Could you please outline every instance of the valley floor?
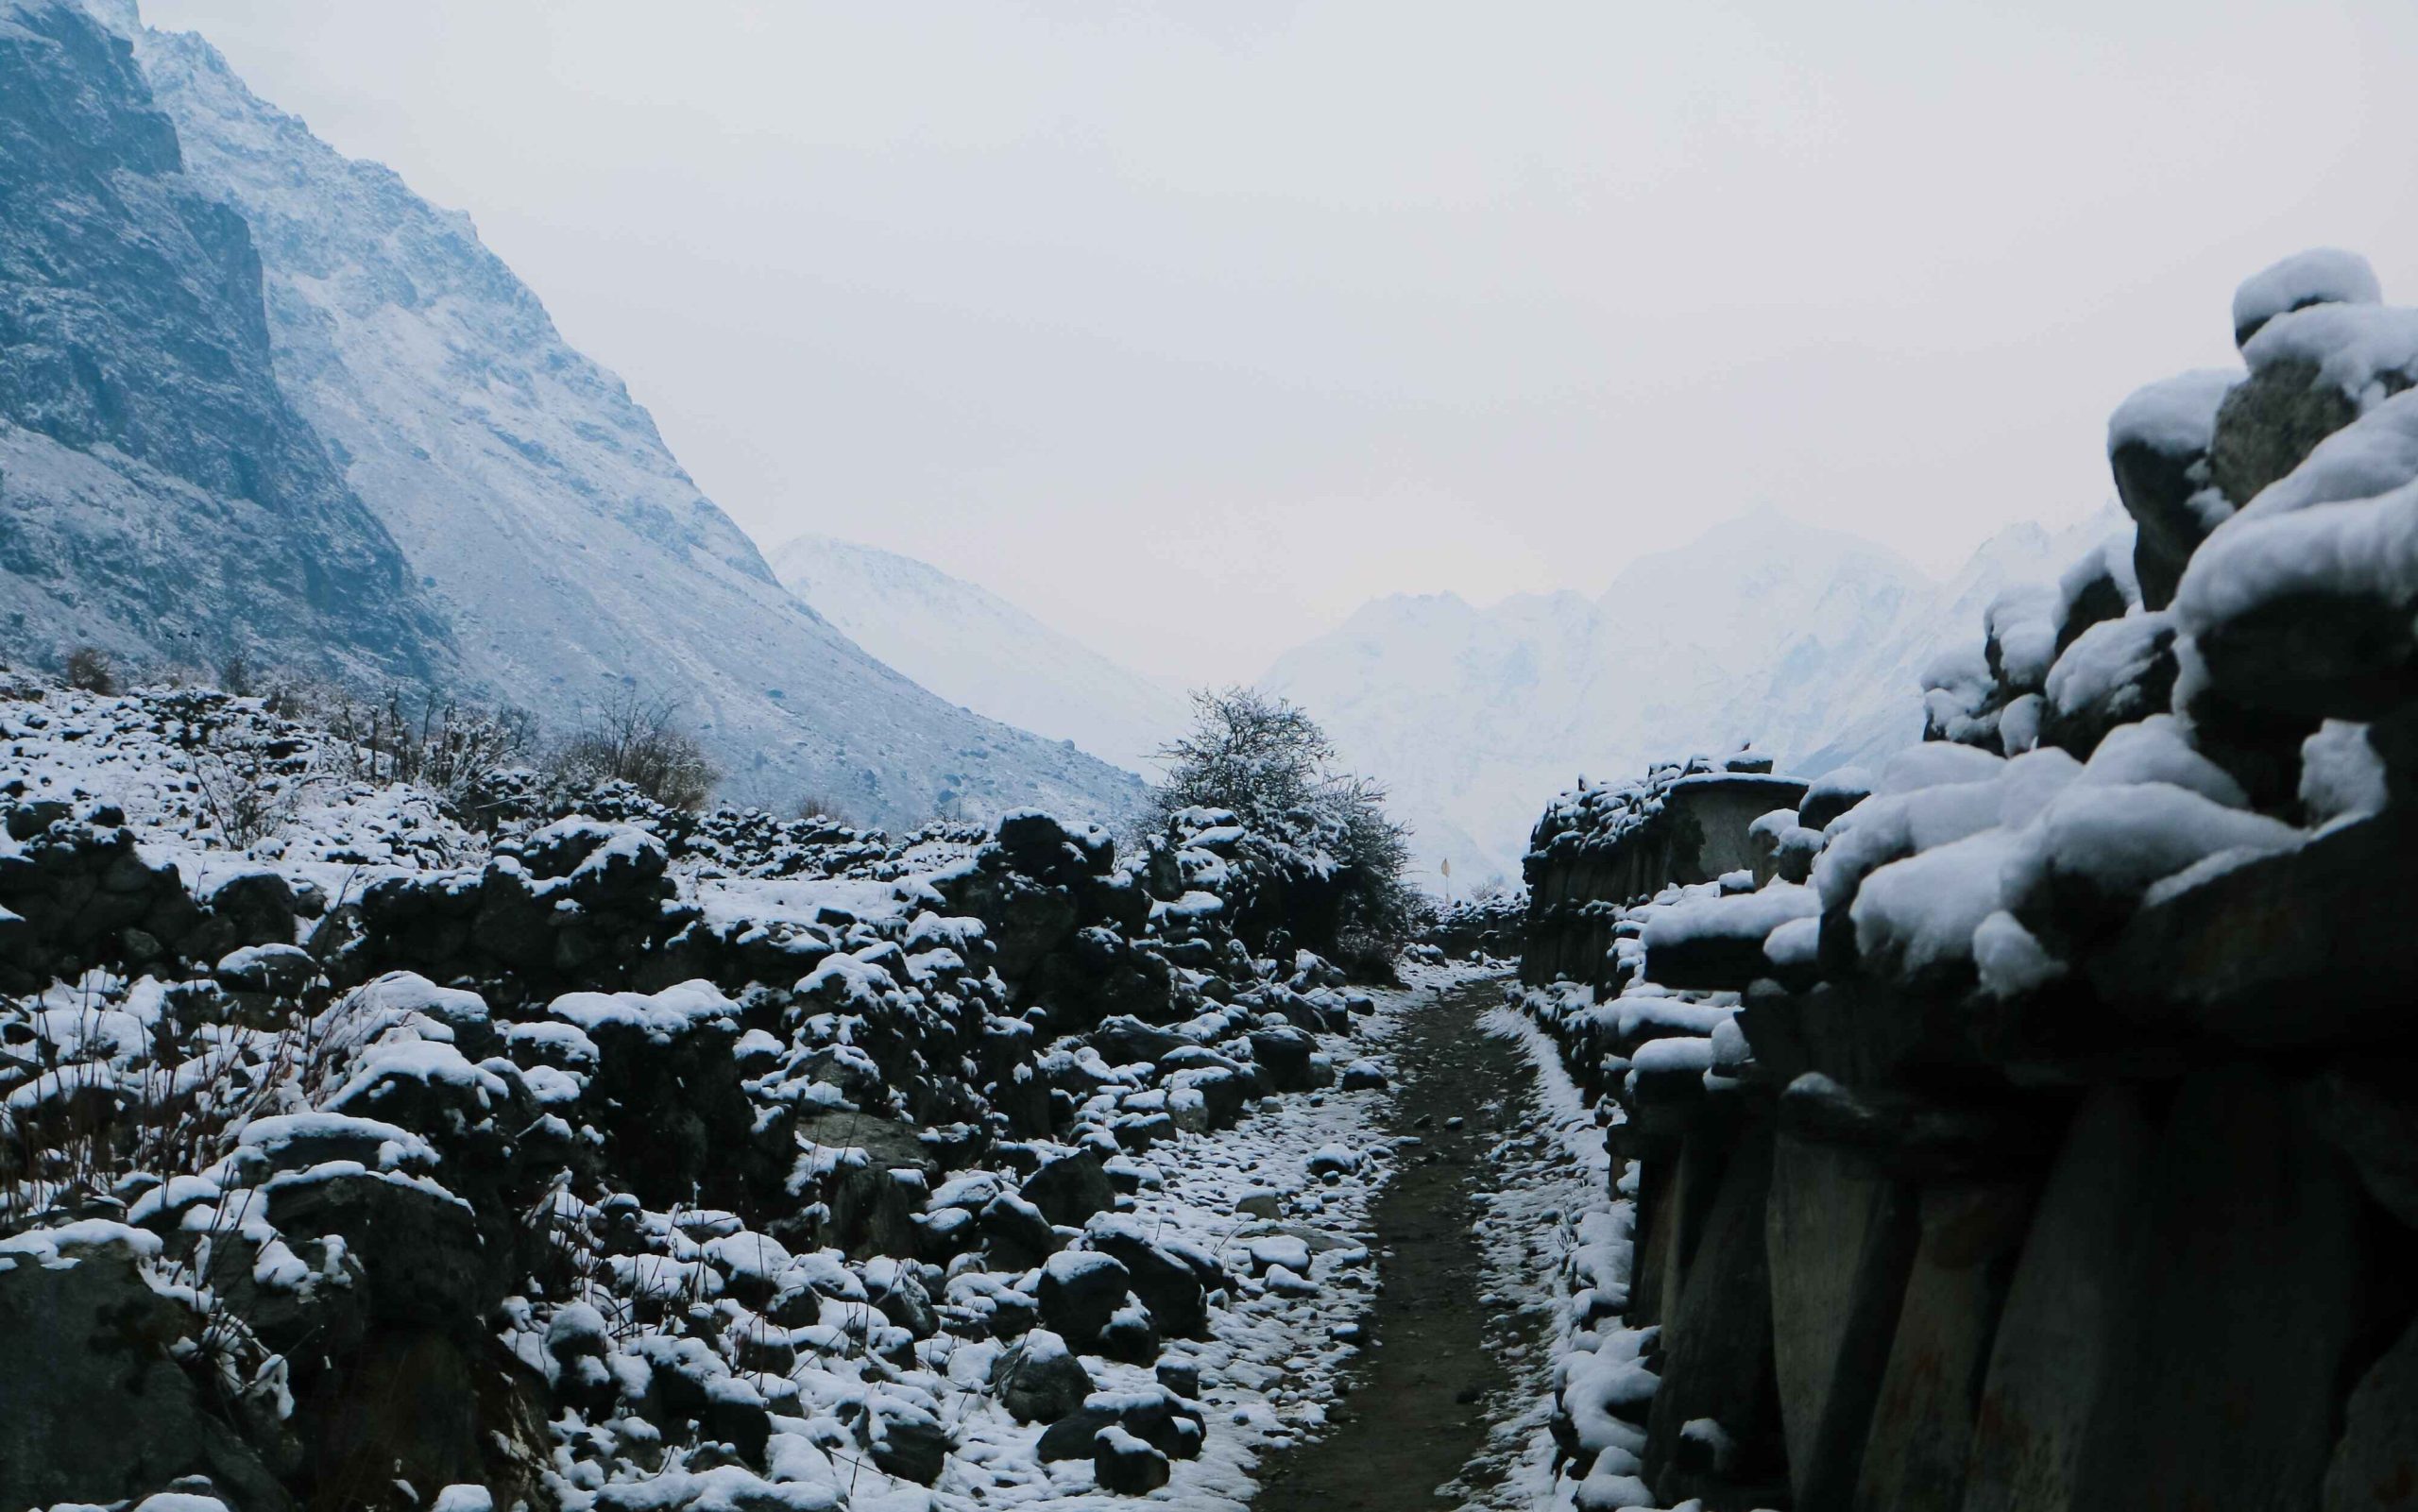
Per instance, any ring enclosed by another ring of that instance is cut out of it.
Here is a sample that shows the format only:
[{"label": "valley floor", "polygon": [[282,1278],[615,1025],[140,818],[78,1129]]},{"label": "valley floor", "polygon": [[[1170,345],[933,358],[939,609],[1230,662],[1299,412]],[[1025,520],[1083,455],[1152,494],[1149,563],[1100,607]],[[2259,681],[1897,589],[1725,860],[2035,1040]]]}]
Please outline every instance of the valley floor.
[{"label": "valley floor", "polygon": [[[1182,1462],[1150,1502],[1206,1512],[1403,1512],[1430,1507],[1526,1512],[1571,1507],[1573,1486],[1556,1473],[1552,1368],[1572,1332],[1573,1256],[1626,1224],[1608,1193],[1602,1140],[1546,1040],[1500,1003],[1503,977],[1486,969],[1417,969],[1337,1050],[1375,1054],[1392,1074],[1390,1090],[1275,1098],[1239,1127],[1155,1152],[1166,1183],[1141,1204],[1142,1221],[1215,1236],[1218,1250],[1246,1267],[1253,1240],[1298,1238],[1312,1251],[1314,1292],[1241,1299],[1215,1317],[1213,1341],[1194,1348],[1215,1428],[1199,1461]],[[1097,1491],[1088,1461],[1033,1462],[1030,1428],[1016,1428],[984,1397],[967,1394],[962,1449],[934,1498],[940,1506],[1003,1506],[1084,1512],[1132,1504]],[[1349,1151],[1362,1163],[1329,1184],[1306,1174],[1313,1157]],[[1265,1221],[1234,1212],[1238,1199],[1281,1192],[1282,1217]],[[1123,1368],[1140,1385],[1148,1371],[1105,1365],[1100,1385],[1115,1390]]]}]

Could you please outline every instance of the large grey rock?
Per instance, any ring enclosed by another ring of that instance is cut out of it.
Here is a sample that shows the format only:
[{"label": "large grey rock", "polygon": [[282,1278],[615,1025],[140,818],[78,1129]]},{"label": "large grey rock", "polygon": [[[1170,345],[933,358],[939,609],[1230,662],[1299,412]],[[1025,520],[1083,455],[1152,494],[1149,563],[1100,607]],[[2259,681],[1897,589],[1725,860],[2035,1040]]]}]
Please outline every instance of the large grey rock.
[{"label": "large grey rock", "polygon": [[1022,1182],[1021,1195],[1052,1223],[1074,1227],[1082,1225],[1096,1214],[1114,1208],[1115,1194],[1098,1153],[1086,1148],[1047,1160]]},{"label": "large grey rock", "polygon": [[2076,1512],[2137,1512],[2141,1507],[2222,1507],[2234,1512],[2314,1508],[2334,1443],[2338,1393],[2366,1279],[2358,1248],[2358,1195],[2342,1159],[2293,1116],[2285,1090],[2269,1071],[2242,1064],[2197,1071],[2184,1081],[2152,1162],[2138,1243],[2125,1280],[2104,1383],[2076,1465]]},{"label": "large grey rock", "polygon": [[1978,1399],[2001,1303],[2015,1265],[2034,1195],[2029,1181],[2013,1180],[1988,1182],[1941,1182],[1923,1191],[1918,1242],[1860,1468],[1857,1507],[1874,1512],[1923,1512],[1955,1506],[1961,1497]]},{"label": "large grey rock", "polygon": [[2076,1113],[2035,1213],[1993,1341],[1967,1466],[1963,1512],[2057,1512],[2074,1504],[2079,1449],[2094,1411],[2120,1307],[2129,1245],[2154,1135],[2133,1090],[2111,1084],[2097,1091]]},{"label": "large grey rock", "polygon": [[[2132,606],[2124,588],[2105,561],[2104,551],[2113,550],[2113,543],[2064,573],[2060,581],[2061,612],[2053,646],[2060,654],[2092,626],[2124,616]],[[2162,607],[2165,601],[2150,607]]]},{"label": "large grey rock", "polygon": [[2418,889],[2418,845],[2409,818],[2390,812],[2321,834],[2302,846],[2254,859],[2145,906],[2088,963],[2091,982],[2113,1011],[2144,1028],[2183,1034],[2205,1034],[2256,1047],[2388,1041],[2409,1032],[2405,1001],[2375,984],[2418,979],[2418,931],[2408,927],[2406,900]]},{"label": "large grey rock", "polygon": [[1016,1272],[1037,1266],[1066,1244],[1037,1207],[1013,1194],[1002,1192],[984,1206],[977,1217],[985,1256],[991,1269]]},{"label": "large grey rock", "polygon": [[1043,1323],[1077,1348],[1096,1348],[1102,1332],[1115,1313],[1124,1306],[1131,1290],[1131,1277],[1125,1266],[1108,1255],[1086,1251],[1062,1251],[1043,1266],[1037,1298]]},{"label": "large grey rock", "polygon": [[1034,1451],[1043,1462],[1091,1456],[1097,1434],[1114,1424],[1171,1458],[1197,1458],[1205,1436],[1205,1425],[1199,1406],[1160,1387],[1096,1393],[1078,1411],[1057,1421],[1040,1436]]},{"label": "large grey rock", "polygon": [[1679,1147],[1676,1155],[1644,1162],[1635,1236],[1636,1264],[1628,1318],[1633,1327],[1660,1324],[1676,1316],[1688,1264],[1720,1185],[1725,1153],[1714,1140],[1693,1140]]},{"label": "large grey rock", "polygon": [[2337,1064],[2300,1088],[2299,1105],[2312,1126],[2348,1157],[2369,1195],[2404,1225],[2418,1230],[2418,1062],[2405,1057],[2383,1059],[2365,1057]]},{"label": "large grey rock", "polygon": [[177,1339],[199,1332],[199,1320],[148,1288],[129,1251],[113,1247],[93,1249],[66,1264],[46,1264],[26,1254],[10,1257],[0,1271],[0,1337],[9,1340],[9,1362],[0,1372],[0,1506],[15,1508],[66,1502],[114,1502],[160,1489],[180,1475],[207,1474],[253,1512],[290,1505],[281,1489],[230,1426],[213,1414],[167,1350]]},{"label": "large grey rock", "polygon": [[504,1280],[489,1263],[475,1219],[464,1204],[410,1181],[361,1173],[271,1185],[267,1209],[270,1224],[281,1232],[300,1235],[338,1235],[362,1265],[362,1307],[370,1323],[447,1330],[476,1337],[487,1309],[501,1298]]},{"label": "large grey rock", "polygon": [[1248,1036],[1254,1061],[1275,1092],[1310,1091],[1318,1082],[1312,1060],[1318,1045],[1312,1034],[1295,1026],[1255,1031]]},{"label": "large grey rock", "polygon": [[[2153,613],[2104,620],[2083,631],[2062,654],[2049,674],[2047,696],[2041,709],[2038,737],[2041,744],[2056,746],[2085,761],[2112,729],[2170,709],[2179,667],[2174,649],[2175,632],[2164,616]],[[2113,669],[2114,675],[2103,675],[2099,669]]]},{"label": "large grey rock", "polygon": [[2237,509],[2267,486],[2297,467],[2321,441],[2358,417],[2357,405],[2338,386],[2322,381],[2314,364],[2295,359],[2268,363],[2229,392],[2221,407],[2207,459],[2210,481]]},{"label": "large grey rock", "polygon": [[1913,1248],[1915,1206],[1910,1188],[1879,1175],[1856,1151],[1783,1135],[1777,1141],[1765,1217],[1776,1382],[1796,1504],[1803,1509],[1837,1505],[1852,1487]]},{"label": "large grey rock", "polygon": [[[1667,1504],[1696,1496],[1731,1505],[1739,1489],[1783,1479],[1783,1448],[1772,1377],[1771,1294],[1763,1222],[1774,1158],[1768,1129],[1748,1131],[1728,1161],[1693,1254],[1688,1258],[1675,1310],[1663,1324],[1661,1382],[1650,1410],[1643,1460],[1646,1481]],[[1730,1448],[1716,1476],[1680,1464],[1684,1429],[1705,1418],[1717,1422]]]},{"label": "large grey rock", "polygon": [[1092,1249],[1116,1259],[1128,1271],[1132,1293],[1142,1300],[1159,1333],[1173,1337],[1200,1338],[1208,1336],[1208,1307],[1202,1280],[1193,1267],[1150,1241],[1137,1221],[1122,1215],[1103,1214],[1095,1217],[1087,1227],[1086,1242]]},{"label": "large grey rock", "polygon": [[2418,1506],[2418,1324],[2413,1324],[2361,1379],[2349,1399],[2343,1432],[2327,1470],[2324,1491],[2324,1512],[2406,1512]]},{"label": "large grey rock", "polygon": [[2296,720],[2311,725],[2324,717],[2361,721],[2380,719],[2407,705],[2418,688],[2418,636],[2410,625],[2411,597],[2386,579],[2381,583],[2302,578],[2296,589],[2257,595],[2245,607],[2195,592],[2194,643],[2204,673],[2191,709],[2237,707],[2250,717]]},{"label": "large grey rock", "polygon": [[[2110,462],[2120,501],[2136,522],[2134,567],[2145,608],[2164,609],[2171,601],[2188,559],[2209,531],[2209,521],[2189,502],[2205,485],[2205,451],[2198,449],[2162,450],[2140,441],[2128,441],[2111,450]],[[2058,648],[2061,652],[2071,641],[2061,633]]]},{"label": "large grey rock", "polygon": [[1019,1422],[1055,1422],[1080,1408],[1096,1386],[1087,1370],[1058,1334],[1041,1328],[1027,1332],[1016,1345],[1003,1351],[993,1364],[992,1382],[1005,1406]]},{"label": "large grey rock", "polygon": [[865,1423],[872,1436],[871,1456],[877,1469],[890,1475],[928,1487],[937,1482],[956,1441],[936,1416],[917,1405],[896,1398],[875,1398]]},{"label": "large grey rock", "polygon": [[310,1451],[314,1505],[409,1512],[421,1504],[398,1487],[436,1487],[468,1483],[493,1487],[499,1506],[539,1494],[537,1477],[546,1466],[546,1392],[543,1379],[491,1339],[465,1338],[434,1330],[402,1327],[376,1331],[340,1369],[328,1372],[296,1414],[314,1431]]},{"label": "large grey rock", "polygon": [[1097,1484],[1104,1490],[1123,1496],[1143,1496],[1167,1484],[1172,1470],[1167,1457],[1146,1441],[1116,1425],[1100,1428],[1095,1436],[1094,1464]]}]

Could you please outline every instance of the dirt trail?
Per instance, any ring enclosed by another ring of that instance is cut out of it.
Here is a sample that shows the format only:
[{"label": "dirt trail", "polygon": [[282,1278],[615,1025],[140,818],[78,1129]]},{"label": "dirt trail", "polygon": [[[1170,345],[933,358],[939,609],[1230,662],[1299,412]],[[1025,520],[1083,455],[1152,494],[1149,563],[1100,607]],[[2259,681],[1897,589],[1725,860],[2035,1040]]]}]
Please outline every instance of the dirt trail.
[{"label": "dirt trail", "polygon": [[1408,1017],[1390,1055],[1399,1090],[1388,1132],[1420,1137],[1376,1202],[1371,1216],[1383,1286],[1371,1317],[1373,1344],[1351,1377],[1351,1392],[1331,1406],[1328,1435],[1269,1466],[1254,1512],[1406,1512],[1461,1504],[1458,1497],[1436,1497],[1433,1489],[1455,1481],[1486,1445],[1485,1403],[1513,1384],[1503,1360],[1520,1333],[1542,1326],[1482,1300],[1488,1291],[1483,1251],[1472,1227],[1482,1213],[1472,1198],[1491,1183],[1488,1150],[1515,1128],[1533,1073],[1516,1045],[1484,1032],[1477,1021],[1499,995],[1499,984],[1488,980],[1433,998]]}]

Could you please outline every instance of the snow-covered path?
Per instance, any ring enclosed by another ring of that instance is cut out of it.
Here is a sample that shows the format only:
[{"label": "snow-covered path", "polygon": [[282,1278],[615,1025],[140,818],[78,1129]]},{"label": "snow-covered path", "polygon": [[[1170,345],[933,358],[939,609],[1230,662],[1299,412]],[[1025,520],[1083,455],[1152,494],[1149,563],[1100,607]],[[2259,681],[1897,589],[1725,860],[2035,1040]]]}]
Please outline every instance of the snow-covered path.
[{"label": "snow-covered path", "polygon": [[1607,1185],[1603,1141],[1549,1045],[1521,1017],[1498,1006],[1499,979],[1466,976],[1430,986],[1393,1028],[1398,1079],[1389,1119],[1398,1152],[1395,1174],[1371,1208],[1381,1285],[1369,1351],[1347,1370],[1332,1433],[1274,1464],[1257,1505],[1260,1512],[1455,1507],[1516,1512],[1572,1506],[1572,1487],[1556,1474],[1552,1418],[1556,1361],[1573,1340],[1578,1277],[1595,1272],[1611,1257],[1596,1252],[1625,1231]]},{"label": "snow-covered path", "polygon": [[[1457,1034],[1506,1050],[1473,1028],[1483,1006],[1499,994],[1498,977],[1459,967],[1409,972],[1405,990],[1377,994],[1377,1009],[1348,1036],[1324,1037],[1337,1063],[1371,1057],[1394,1074],[1394,1090],[1332,1091],[1270,1097],[1235,1128],[1155,1147],[1149,1156],[1161,1180],[1142,1192],[1133,1216],[1147,1228],[1215,1249],[1244,1281],[1227,1305],[1213,1310],[1211,1340],[1166,1346],[1198,1365],[1210,1428],[1200,1458],[1175,1461],[1171,1484],[1150,1494],[1147,1503],[1213,1512],[1279,1505],[1254,1494],[1286,1452],[1326,1441],[1365,1371],[1362,1346],[1392,1265],[1372,1250],[1374,1203],[1423,1147],[1392,1136],[1417,1119],[1404,1061],[1448,994]],[[960,1345],[947,1373],[966,1389],[952,1403],[959,1446],[928,1504],[950,1512],[994,1507],[1099,1512],[1137,1504],[1097,1489],[1089,1458],[1043,1463],[1034,1453],[1040,1426],[1016,1424],[980,1389],[999,1347],[986,1342]],[[1102,1390],[1143,1388],[1152,1370],[1087,1356],[1085,1363]],[[910,1507],[921,1487],[877,1486],[884,1479],[866,1466],[855,1499],[888,1511],[890,1496]],[[1307,1255],[1306,1274],[1269,1265],[1296,1243]],[[1473,1422],[1471,1444],[1484,1442],[1485,1425]],[[1473,1294],[1497,1284],[1491,1271]]]}]

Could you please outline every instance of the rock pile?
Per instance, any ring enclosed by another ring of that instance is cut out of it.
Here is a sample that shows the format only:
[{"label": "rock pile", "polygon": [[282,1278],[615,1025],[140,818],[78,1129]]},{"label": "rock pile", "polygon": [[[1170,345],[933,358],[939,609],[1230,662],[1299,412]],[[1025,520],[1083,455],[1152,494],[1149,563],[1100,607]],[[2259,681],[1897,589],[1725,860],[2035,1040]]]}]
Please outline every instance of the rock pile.
[{"label": "rock pile", "polygon": [[2154,384],[2116,412],[2108,450],[2134,538],[1991,606],[1981,645],[1929,678],[1927,739],[1867,773],[1837,773],[1707,841],[1737,863],[1726,875],[1633,849],[1643,815],[1682,782],[1565,794],[1538,826],[1525,1002],[1600,1104],[1633,1222],[1627,1274],[1597,1278],[1580,1350],[1565,1363],[1558,1423],[1577,1506],[2047,1509],[2210,1505],[2340,1509],[2418,1505],[2418,1105],[2412,1016],[2410,738],[2418,714],[2418,313],[2383,307],[2364,263],[2332,252],[2290,261],[2245,283],[2234,312],[2247,370]]},{"label": "rock pile", "polygon": [[[497,1507],[843,1507],[861,1470],[929,1486],[948,1465],[969,1390],[1041,1424],[1043,1458],[1089,1460],[1103,1489],[1147,1492],[1207,1436],[1189,1350],[1231,1293],[1262,1291],[1195,1236],[1132,1219],[1156,1146],[1234,1124],[1265,1096],[1335,1084],[1337,1043],[1371,1003],[1313,951],[1259,954],[1235,926],[1247,913],[1262,951],[1316,912],[1228,815],[1187,814],[1128,860],[1105,831],[1031,811],[905,840],[746,814],[673,815],[619,788],[490,809],[485,836],[415,793],[330,781],[320,734],[213,694],[202,700],[220,733],[186,742],[163,694],[100,699],[48,688],[3,705],[0,954],[18,991],[0,1004],[0,1314],[74,1368],[21,1371],[0,1436],[0,1505],[207,1494],[240,1512],[297,1506],[423,1507],[483,1489]],[[276,734],[293,796],[273,837],[233,851],[194,798],[228,726]]]}]

